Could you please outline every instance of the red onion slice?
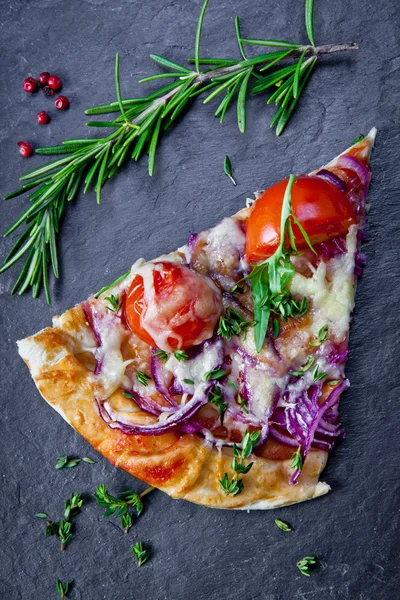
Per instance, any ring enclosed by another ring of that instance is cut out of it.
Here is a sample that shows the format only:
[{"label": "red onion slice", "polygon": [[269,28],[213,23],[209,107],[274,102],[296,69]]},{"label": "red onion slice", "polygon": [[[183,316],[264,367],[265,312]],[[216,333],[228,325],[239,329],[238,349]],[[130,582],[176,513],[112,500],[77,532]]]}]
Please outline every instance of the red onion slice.
[{"label": "red onion slice", "polygon": [[335,174],[332,172],[326,169],[322,169],[316,173],[316,176],[329,182],[336,186],[339,190],[345,193],[346,193],[347,188],[346,183]]},{"label": "red onion slice", "polygon": [[337,165],[340,167],[346,168],[354,171],[358,176],[361,182],[363,189],[364,197],[366,197],[368,189],[369,184],[371,179],[371,170],[369,165],[365,165],[358,160],[354,157],[349,155],[343,155],[338,158]]}]

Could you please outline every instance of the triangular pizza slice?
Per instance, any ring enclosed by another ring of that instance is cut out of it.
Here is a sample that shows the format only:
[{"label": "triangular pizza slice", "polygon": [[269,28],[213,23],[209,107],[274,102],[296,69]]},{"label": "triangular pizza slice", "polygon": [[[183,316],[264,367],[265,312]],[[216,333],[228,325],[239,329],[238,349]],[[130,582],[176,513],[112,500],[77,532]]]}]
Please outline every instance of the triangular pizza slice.
[{"label": "triangular pizza slice", "polygon": [[98,451],[118,467],[175,497],[218,508],[272,508],[321,496],[331,488],[318,478],[336,441],[344,433],[339,421],[338,405],[340,394],[350,386],[344,373],[356,281],[364,262],[360,249],[365,227],[366,196],[371,176],[369,158],[375,135],[375,129],[317,172],[289,178],[256,195],[246,208],[207,231],[191,235],[186,246],[152,261],[138,260],[127,274],[101,292],[53,319],[53,325],[18,343],[19,349],[43,398]]}]

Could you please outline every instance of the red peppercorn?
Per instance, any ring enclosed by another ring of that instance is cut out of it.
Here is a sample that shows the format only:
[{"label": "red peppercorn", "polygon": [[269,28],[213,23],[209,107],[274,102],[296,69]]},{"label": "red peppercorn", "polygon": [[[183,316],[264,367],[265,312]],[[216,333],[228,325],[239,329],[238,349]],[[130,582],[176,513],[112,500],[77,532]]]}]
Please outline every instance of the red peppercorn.
[{"label": "red peppercorn", "polygon": [[45,86],[48,84],[49,76],[50,78],[50,73],[48,72],[42,72],[39,76],[39,81],[41,85],[41,86]]},{"label": "red peppercorn", "polygon": [[40,111],[37,116],[37,120],[40,125],[48,124],[49,123],[51,119],[49,115],[44,111]]},{"label": "red peppercorn", "polygon": [[49,97],[53,97],[55,95],[55,91],[48,86],[44,86],[43,89],[44,94]]},{"label": "red peppercorn", "polygon": [[24,80],[23,85],[24,90],[28,93],[34,93],[37,87],[37,82],[34,78],[30,77],[29,77]]},{"label": "red peppercorn", "polygon": [[22,157],[27,157],[31,156],[33,152],[33,148],[32,147],[29,143],[24,141],[21,141],[17,143],[19,147],[19,152]]},{"label": "red peppercorn", "polygon": [[57,76],[53,75],[48,78],[48,82],[47,83],[50,88],[54,90],[58,90],[62,87],[62,83],[60,78]]},{"label": "red peppercorn", "polygon": [[63,96],[59,96],[55,101],[55,105],[58,110],[64,110],[68,108],[69,106],[69,101],[67,97]]}]

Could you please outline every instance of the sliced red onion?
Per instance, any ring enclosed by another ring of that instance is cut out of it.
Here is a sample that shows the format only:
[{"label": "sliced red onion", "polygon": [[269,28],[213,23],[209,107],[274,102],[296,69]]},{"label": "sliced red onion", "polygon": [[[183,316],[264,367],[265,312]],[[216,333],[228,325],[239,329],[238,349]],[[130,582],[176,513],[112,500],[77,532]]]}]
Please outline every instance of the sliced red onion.
[{"label": "sliced red onion", "polygon": [[171,414],[164,420],[160,422],[160,420],[152,424],[147,425],[133,424],[126,421],[119,413],[112,411],[114,416],[112,417],[109,411],[110,407],[107,401],[102,403],[96,399],[99,409],[100,415],[110,428],[120,430],[124,433],[130,435],[160,435],[172,429],[177,426],[185,423],[198,411],[200,407],[207,403],[207,393],[211,385],[207,382],[192,398],[189,402],[175,410],[171,409]]},{"label": "sliced red onion", "polygon": [[[313,384],[307,392],[303,392],[299,398],[297,398],[295,404],[287,406],[285,410],[286,426],[288,431],[301,447],[303,460],[305,459],[312,445],[319,425],[324,414],[332,407],[338,403],[341,393],[349,387],[349,382],[345,380],[334,389],[322,405],[318,405],[318,399],[321,393],[321,384]],[[290,484],[296,484],[301,473],[300,469],[296,469],[290,479]],[[329,445],[328,442],[322,441],[323,445]]]},{"label": "sliced red onion", "polygon": [[371,179],[371,170],[369,166],[362,163],[354,157],[349,155],[343,155],[338,158],[337,165],[341,167],[353,170],[358,176],[361,182],[363,189],[364,197],[366,197],[368,189],[369,184]]},{"label": "sliced red onion", "polygon": [[169,390],[173,379],[173,375],[166,369],[163,361],[154,353],[158,350],[155,348],[151,348],[151,373],[157,390],[171,406],[177,406],[176,401],[172,398]]},{"label": "sliced red onion", "polygon": [[322,242],[318,245],[318,255],[325,261],[329,260],[334,257],[343,254],[347,251],[345,238],[341,237],[338,237]]},{"label": "sliced red onion", "polygon": [[336,186],[339,190],[345,193],[347,189],[346,183],[339,177],[337,175],[330,171],[326,169],[322,169],[316,173],[316,176],[329,182]]}]

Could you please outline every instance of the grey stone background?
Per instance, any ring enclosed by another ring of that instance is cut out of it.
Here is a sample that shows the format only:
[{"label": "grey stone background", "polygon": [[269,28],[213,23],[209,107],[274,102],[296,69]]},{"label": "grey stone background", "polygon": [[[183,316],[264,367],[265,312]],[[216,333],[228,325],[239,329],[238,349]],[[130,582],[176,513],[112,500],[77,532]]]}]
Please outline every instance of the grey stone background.
[{"label": "grey stone background", "polygon": [[[1,500],[0,599],[5,600],[56,599],[55,578],[73,580],[70,600],[143,600],[281,600],[398,599],[399,435],[399,186],[399,2],[362,0],[356,2],[316,0],[316,42],[359,41],[360,52],[322,59],[287,130],[278,140],[268,127],[272,112],[261,95],[251,99],[248,108],[248,131],[241,136],[232,110],[222,127],[212,115],[216,106],[197,103],[161,143],[154,177],[149,179],[145,162],[128,165],[106,186],[101,206],[96,206],[93,193],[81,197],[66,211],[60,245],[62,276],[59,283],[51,282],[53,303],[8,295],[18,270],[1,275]],[[76,522],[76,534],[64,554],[55,539],[44,537],[43,524],[32,516],[42,510],[57,518],[70,491],[90,493],[102,482],[113,492],[144,486],[97,455],[39,396],[25,366],[17,355],[15,341],[49,324],[52,314],[62,312],[126,270],[139,255],[149,258],[185,242],[190,231],[199,231],[240,208],[249,192],[268,186],[291,172],[303,173],[325,163],[373,125],[379,129],[372,165],[370,239],[365,246],[368,262],[357,291],[357,305],[352,326],[348,375],[353,385],[342,400],[341,414],[348,436],[334,452],[322,478],[332,485],[332,493],[318,500],[272,512],[241,513],[204,509],[157,492],[148,497],[145,512],[127,536],[111,518],[103,519],[94,501],[88,501]],[[151,51],[181,62],[192,54],[200,0],[113,0],[1,0],[0,5],[1,57],[1,194],[17,188],[19,174],[44,162],[40,157],[21,159],[15,142],[26,138],[36,146],[60,143],[63,138],[86,135],[84,108],[114,99],[113,70],[115,51],[121,52],[121,82],[124,96],[140,95],[139,77],[160,71],[148,56]],[[233,18],[240,14],[244,36],[288,38],[306,43],[302,1],[286,0],[211,1],[205,20],[202,54],[237,57]],[[52,101],[39,93],[29,97],[21,88],[23,79],[46,70],[59,75],[72,105],[67,112],[55,114]],[[96,465],[83,464],[72,470],[54,471],[56,457],[64,454],[94,457]],[[22,196],[0,205],[2,231],[17,217],[27,202]],[[139,539],[151,548],[152,559],[139,570],[128,548]],[[298,573],[295,560],[314,553],[321,562],[309,579]],[[238,184],[235,189],[223,173],[224,154],[230,155]],[[49,127],[36,125],[36,112],[48,108],[54,116]],[[283,534],[273,523],[275,516],[292,523],[295,533]],[[1,260],[10,249],[10,240],[0,243]]]}]

